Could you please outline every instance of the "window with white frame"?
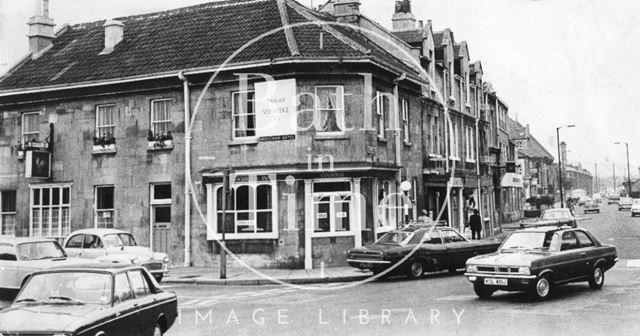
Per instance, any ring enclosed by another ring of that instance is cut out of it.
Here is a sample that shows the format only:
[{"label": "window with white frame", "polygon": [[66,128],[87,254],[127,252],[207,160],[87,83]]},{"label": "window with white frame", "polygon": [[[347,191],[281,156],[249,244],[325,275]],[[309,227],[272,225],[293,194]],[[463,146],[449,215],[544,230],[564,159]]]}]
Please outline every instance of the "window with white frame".
[{"label": "window with white frame", "polygon": [[475,160],[475,138],[474,129],[471,127],[467,126],[465,130],[466,146],[466,161],[467,161],[471,162]]},{"label": "window with white frame", "polygon": [[155,137],[167,136],[171,131],[171,120],[170,107],[172,100],[170,99],[162,99],[158,100],[151,100],[151,125],[154,138]]},{"label": "window with white frame", "polygon": [[22,114],[22,139],[23,145],[31,141],[39,141],[39,120],[40,112],[28,112]]},{"label": "window with white frame", "polygon": [[16,190],[9,190],[7,191],[0,191],[0,236],[15,236],[16,212]]},{"label": "window with white frame", "polygon": [[[275,181],[257,181],[246,183],[236,183],[230,187],[230,194],[228,198],[226,214],[226,235],[230,238],[273,238],[278,233],[277,228],[277,214],[275,210],[277,197]],[[219,185],[214,190],[214,211],[217,215],[215,219],[214,227],[217,234],[222,234],[223,230],[223,186]]]},{"label": "window with white frame", "polygon": [[458,123],[454,121],[452,124],[453,132],[452,137],[453,135],[453,140],[451,143],[451,155],[453,159],[458,159],[460,158],[459,153],[459,141],[460,137],[459,132],[459,127]]},{"label": "window with white frame", "polygon": [[386,135],[386,120],[389,116],[390,104],[390,100],[387,94],[382,92],[377,92],[376,99],[376,105],[377,127],[377,134],[379,139],[384,139]]},{"label": "window with white frame", "polygon": [[172,189],[170,183],[156,183],[151,185],[150,196],[150,202],[152,214],[152,227],[160,226],[166,227],[171,225],[171,209]]},{"label": "window with white frame", "polygon": [[114,186],[96,186],[95,189],[95,220],[94,224],[96,228],[113,228],[114,226],[115,209],[114,204]]},{"label": "window with white frame", "polygon": [[255,112],[255,91],[240,91],[232,93],[233,134],[233,139],[256,137],[256,128],[255,121],[256,117]]},{"label": "window with white frame", "polygon": [[101,105],[96,107],[96,136],[99,138],[109,139],[114,137],[115,127],[115,105]]},{"label": "window with white frame", "polygon": [[376,223],[376,233],[383,233],[397,228],[397,218],[398,198],[396,194],[395,182],[391,181],[381,181],[383,180],[377,182],[377,193],[376,214],[377,218]]},{"label": "window with white frame", "polygon": [[312,197],[313,201],[314,233],[331,233],[350,232],[351,230],[352,206],[353,198],[351,186],[351,182],[345,181],[337,182],[321,182],[313,183]]},{"label": "window with white frame", "polygon": [[316,86],[315,91],[316,96],[315,119],[316,131],[320,133],[341,133],[345,131],[344,88],[343,86]]},{"label": "window with white frame", "polygon": [[410,134],[409,113],[409,104],[408,100],[404,99],[401,100],[402,118],[403,124],[404,142],[406,143],[410,143]]},{"label": "window with white frame", "polygon": [[31,236],[38,237],[62,237],[67,236],[70,232],[70,185],[56,185],[54,186],[32,186],[30,193],[30,228]]}]

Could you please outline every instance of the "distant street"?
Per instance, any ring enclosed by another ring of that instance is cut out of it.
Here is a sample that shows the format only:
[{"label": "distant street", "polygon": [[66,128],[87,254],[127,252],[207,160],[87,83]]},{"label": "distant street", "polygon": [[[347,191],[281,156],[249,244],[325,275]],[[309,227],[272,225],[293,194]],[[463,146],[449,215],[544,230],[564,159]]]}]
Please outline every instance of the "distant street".
[{"label": "distant street", "polygon": [[[594,218],[579,223],[595,234],[602,242],[616,245],[622,261],[606,274],[605,286],[602,291],[592,291],[585,282],[559,287],[548,301],[532,302],[526,295],[519,293],[496,293],[490,301],[479,300],[474,294],[470,284],[462,274],[451,275],[446,272],[430,275],[421,280],[413,281],[398,278],[345,289],[334,289],[345,284],[325,284],[322,291],[302,290],[280,286],[199,286],[167,285],[167,290],[178,292],[181,309],[180,319],[167,335],[394,335],[493,335],[497,334],[510,335],[637,335],[640,331],[640,265],[635,264],[634,259],[640,259],[640,218],[631,218],[629,212],[617,212],[617,206],[601,205],[601,214],[586,215]],[[576,208],[577,215],[582,216],[582,208]]]}]

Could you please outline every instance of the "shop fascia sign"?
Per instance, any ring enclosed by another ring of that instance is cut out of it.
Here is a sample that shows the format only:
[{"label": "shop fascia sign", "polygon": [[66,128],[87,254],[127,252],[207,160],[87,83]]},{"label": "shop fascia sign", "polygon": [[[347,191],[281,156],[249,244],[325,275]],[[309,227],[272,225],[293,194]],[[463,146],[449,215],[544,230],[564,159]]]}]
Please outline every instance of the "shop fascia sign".
[{"label": "shop fascia sign", "polygon": [[295,79],[288,79],[284,80],[271,80],[255,83],[255,104],[256,126],[256,134],[260,142],[270,141],[291,140],[296,138],[297,120],[297,109],[296,102],[297,92]]}]

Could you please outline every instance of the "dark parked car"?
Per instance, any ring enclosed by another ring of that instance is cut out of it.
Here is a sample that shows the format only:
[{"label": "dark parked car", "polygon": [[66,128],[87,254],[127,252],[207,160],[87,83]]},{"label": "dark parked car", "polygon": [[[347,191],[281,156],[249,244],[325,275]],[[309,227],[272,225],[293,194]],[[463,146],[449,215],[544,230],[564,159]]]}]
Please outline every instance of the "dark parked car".
[{"label": "dark parked car", "polygon": [[549,226],[520,230],[513,233],[505,240],[496,253],[470,258],[466,264],[466,277],[472,282],[475,293],[481,298],[488,298],[496,291],[525,291],[540,300],[548,297],[551,287],[572,282],[587,281],[592,289],[599,289],[604,285],[605,272],[615,265],[618,259],[615,247],[602,244],[586,230],[560,226],[555,227]]},{"label": "dark parked car", "polygon": [[81,336],[108,335],[131,336],[138,335],[151,336],[161,335],[172,326],[177,316],[177,299],[175,294],[163,291],[147,270],[139,266],[95,264],[85,268],[66,268],[45,270],[32,273],[10,307],[0,311],[0,334],[9,335],[68,335]]},{"label": "dark parked car", "polygon": [[348,251],[347,258],[349,265],[356,268],[370,270],[375,274],[382,272],[399,262],[415,249],[415,253],[400,265],[393,270],[397,272],[403,272],[413,279],[422,277],[425,272],[432,272],[440,270],[446,270],[453,272],[464,267],[467,259],[474,256],[494,252],[501,243],[496,240],[487,241],[483,240],[475,241],[469,241],[454,229],[442,226],[424,225],[409,225],[399,230],[394,230],[386,233],[374,243],[365,247],[355,248]]},{"label": "dark parked car", "polygon": [[566,208],[555,208],[551,209],[548,209],[543,212],[540,219],[535,221],[524,221],[519,224],[521,229],[525,228],[538,227],[553,225],[568,225],[574,228],[578,227],[577,226],[577,218],[573,214],[570,209]]}]

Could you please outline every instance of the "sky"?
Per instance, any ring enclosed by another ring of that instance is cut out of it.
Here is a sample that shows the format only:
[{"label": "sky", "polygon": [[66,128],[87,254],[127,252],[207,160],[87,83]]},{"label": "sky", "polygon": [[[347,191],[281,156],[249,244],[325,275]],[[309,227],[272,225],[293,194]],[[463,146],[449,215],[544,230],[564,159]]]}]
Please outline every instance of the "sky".
[{"label": "sky", "polygon": [[[531,132],[552,155],[557,156],[556,127],[575,123],[575,128],[560,129],[561,140],[567,143],[569,163],[579,163],[594,173],[596,163],[599,167],[598,176],[609,177],[615,164],[617,177],[626,176],[626,154],[624,145],[614,145],[614,142],[628,142],[632,178],[640,177],[640,135],[640,44],[633,39],[640,35],[640,0],[413,0],[413,12],[418,20],[432,20],[434,31],[452,28],[456,42],[467,41],[472,61],[482,60],[485,76],[509,108],[510,117],[516,119],[523,125],[529,124]],[[204,0],[50,0],[50,15],[58,26],[176,8],[211,1]],[[0,75],[27,53],[27,21],[35,12],[34,0],[0,0]],[[395,0],[361,0],[361,12],[390,29]],[[297,0],[306,5],[321,5],[325,0]]]}]

